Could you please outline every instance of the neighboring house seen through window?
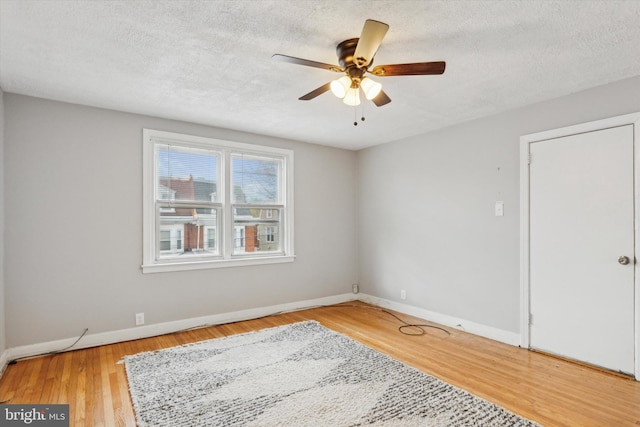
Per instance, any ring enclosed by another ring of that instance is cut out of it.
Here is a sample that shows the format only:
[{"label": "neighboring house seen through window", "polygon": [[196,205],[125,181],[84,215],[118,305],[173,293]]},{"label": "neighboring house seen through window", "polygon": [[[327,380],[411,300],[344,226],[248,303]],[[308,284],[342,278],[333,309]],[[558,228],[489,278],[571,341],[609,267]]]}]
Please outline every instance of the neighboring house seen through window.
[{"label": "neighboring house seen through window", "polygon": [[170,133],[145,129],[143,137],[144,149],[144,272],[167,271],[249,264],[293,261],[293,205],[292,185],[293,151]]}]

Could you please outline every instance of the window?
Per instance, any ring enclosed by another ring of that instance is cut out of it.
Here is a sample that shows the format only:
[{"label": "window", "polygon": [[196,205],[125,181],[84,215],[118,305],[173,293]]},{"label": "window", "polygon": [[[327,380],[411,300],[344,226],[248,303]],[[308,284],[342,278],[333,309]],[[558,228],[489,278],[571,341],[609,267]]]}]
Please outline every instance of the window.
[{"label": "window", "polygon": [[216,240],[217,232],[215,227],[207,227],[205,230],[206,235],[205,240],[206,249],[211,250],[216,250],[217,246],[216,245]]},{"label": "window", "polygon": [[143,272],[154,272],[293,261],[293,151],[144,129],[143,133],[144,155],[144,253]]},{"label": "window", "polygon": [[183,252],[182,243],[182,235],[183,229],[181,224],[161,224],[159,234],[159,245],[160,255],[163,257],[169,257],[173,255],[181,254]]},{"label": "window", "polygon": [[269,243],[273,243],[276,241],[275,238],[275,227],[269,226],[270,227],[266,227],[266,241]]},{"label": "window", "polygon": [[240,252],[240,253],[244,252],[245,246],[245,227],[243,226],[238,226],[234,227],[235,234],[234,241],[234,248],[235,248],[234,252],[236,253]]},{"label": "window", "polygon": [[[233,254],[278,253],[282,250],[275,240],[269,242],[264,236],[265,230],[269,227],[279,226],[282,211],[284,207],[280,193],[282,179],[283,159],[249,154],[231,154],[231,177],[233,190],[232,205],[234,228],[242,234],[240,242],[236,241],[236,249]],[[262,244],[268,242],[273,244],[267,245]]]},{"label": "window", "polygon": [[170,251],[171,247],[170,230],[160,230],[160,250],[163,251]]}]

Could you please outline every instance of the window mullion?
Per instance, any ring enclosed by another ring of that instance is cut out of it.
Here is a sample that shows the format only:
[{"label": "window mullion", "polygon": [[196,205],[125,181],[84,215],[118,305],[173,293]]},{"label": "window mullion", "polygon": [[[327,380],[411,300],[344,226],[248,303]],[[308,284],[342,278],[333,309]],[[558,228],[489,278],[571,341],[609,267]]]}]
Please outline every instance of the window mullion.
[{"label": "window mullion", "polygon": [[231,202],[231,197],[233,192],[231,176],[231,157],[225,149],[223,156],[224,168],[223,167],[224,178],[223,182],[224,194],[224,211],[222,217],[224,234],[223,239],[224,250],[223,251],[223,257],[226,259],[230,259],[233,252],[234,238],[234,231],[233,208]]}]

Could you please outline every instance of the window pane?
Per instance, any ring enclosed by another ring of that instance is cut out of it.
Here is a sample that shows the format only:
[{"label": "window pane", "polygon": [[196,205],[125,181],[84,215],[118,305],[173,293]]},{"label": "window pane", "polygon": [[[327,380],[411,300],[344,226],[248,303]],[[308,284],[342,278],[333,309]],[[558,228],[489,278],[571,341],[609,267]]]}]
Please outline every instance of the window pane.
[{"label": "window pane", "polygon": [[279,188],[281,168],[281,161],[273,159],[241,155],[232,155],[232,169],[233,203],[262,204],[275,204],[280,202]]},{"label": "window pane", "polygon": [[164,201],[178,200],[183,201],[218,201],[217,183],[218,179],[218,152],[212,151],[160,144],[157,147],[157,199]]},{"label": "window pane", "polygon": [[[280,252],[281,248],[280,244],[281,240],[280,223],[280,209],[238,208],[234,208],[234,254],[241,254],[263,252]],[[271,218],[268,217],[268,212],[271,212]]]},{"label": "window pane", "polygon": [[166,207],[159,205],[158,209],[160,221],[160,258],[167,258],[178,257],[185,258],[192,257],[215,256],[220,254],[216,243],[219,239],[217,235],[217,221],[218,213],[216,208],[191,208],[181,207],[175,208],[173,212],[166,211]]}]

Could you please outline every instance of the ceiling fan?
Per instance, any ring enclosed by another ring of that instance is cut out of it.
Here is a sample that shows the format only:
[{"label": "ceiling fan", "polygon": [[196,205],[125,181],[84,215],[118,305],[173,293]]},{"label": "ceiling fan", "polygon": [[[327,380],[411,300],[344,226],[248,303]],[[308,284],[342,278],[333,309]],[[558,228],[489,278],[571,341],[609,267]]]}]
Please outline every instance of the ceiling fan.
[{"label": "ceiling fan", "polygon": [[370,19],[365,22],[360,38],[354,38],[343,41],[337,45],[336,51],[338,58],[339,66],[280,54],[275,54],[271,57],[275,60],[329,70],[338,73],[344,73],[345,75],[318,88],[302,96],[300,100],[310,100],[330,90],[346,104],[354,106],[360,104],[360,88],[366,97],[379,107],[387,104],[392,101],[383,90],[381,84],[366,76],[367,73],[379,77],[417,75],[439,75],[444,73],[446,64],[444,61],[385,65],[379,65],[369,69],[373,64],[374,57],[381,43],[389,28],[387,24]]}]

